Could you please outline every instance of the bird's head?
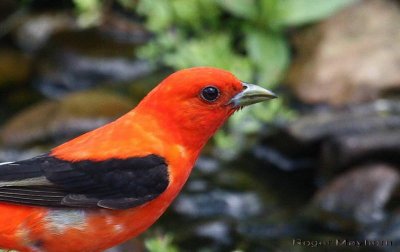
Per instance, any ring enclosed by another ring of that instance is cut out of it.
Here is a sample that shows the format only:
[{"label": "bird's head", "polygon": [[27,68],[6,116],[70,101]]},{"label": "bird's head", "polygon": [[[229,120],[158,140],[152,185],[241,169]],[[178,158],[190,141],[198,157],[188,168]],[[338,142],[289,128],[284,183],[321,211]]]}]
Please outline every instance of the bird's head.
[{"label": "bird's head", "polygon": [[144,109],[149,113],[154,114],[160,121],[165,126],[172,128],[188,141],[193,141],[203,145],[225,121],[232,114],[239,109],[245,106],[274,98],[277,96],[265,89],[255,85],[242,82],[229,72],[224,70],[208,67],[195,67],[176,72],[168,77],[164,80],[144,98],[137,108],[137,110]]}]

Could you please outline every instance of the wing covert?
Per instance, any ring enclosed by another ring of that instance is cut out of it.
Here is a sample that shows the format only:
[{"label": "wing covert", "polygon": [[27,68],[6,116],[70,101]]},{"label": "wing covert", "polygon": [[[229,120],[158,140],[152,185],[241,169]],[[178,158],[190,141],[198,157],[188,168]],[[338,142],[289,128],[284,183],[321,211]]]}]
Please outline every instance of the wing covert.
[{"label": "wing covert", "polygon": [[17,162],[0,164],[0,201],[21,204],[35,205],[55,207],[84,207],[118,209],[127,209],[143,204],[157,197],[167,188],[169,181],[168,166],[162,157],[154,155],[124,159],[111,159],[103,161],[92,161],[88,160],[73,162],[62,160],[48,154]]}]

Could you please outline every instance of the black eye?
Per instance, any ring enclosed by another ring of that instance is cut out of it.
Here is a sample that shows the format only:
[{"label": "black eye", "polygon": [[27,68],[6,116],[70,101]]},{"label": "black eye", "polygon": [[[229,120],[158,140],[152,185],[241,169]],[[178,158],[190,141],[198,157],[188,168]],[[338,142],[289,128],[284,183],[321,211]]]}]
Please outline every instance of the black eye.
[{"label": "black eye", "polygon": [[201,97],[205,100],[210,102],[214,101],[219,97],[220,93],[218,89],[216,87],[212,86],[208,86],[203,89],[202,89],[201,93]]}]

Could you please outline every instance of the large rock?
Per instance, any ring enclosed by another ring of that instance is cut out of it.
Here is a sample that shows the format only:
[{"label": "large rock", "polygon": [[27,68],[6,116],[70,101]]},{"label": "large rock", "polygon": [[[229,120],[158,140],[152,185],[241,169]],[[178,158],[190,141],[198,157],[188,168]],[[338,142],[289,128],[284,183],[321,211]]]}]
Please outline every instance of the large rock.
[{"label": "large rock", "polygon": [[400,103],[398,99],[381,99],[374,102],[367,102],[345,108],[327,109],[306,114],[300,117],[285,127],[275,130],[275,134],[265,137],[261,143],[253,149],[254,155],[268,164],[287,171],[306,169],[316,169],[320,175],[319,180],[330,180],[338,173],[355,165],[370,162],[394,163],[400,166]]},{"label": "large rock", "polygon": [[71,14],[64,12],[54,12],[50,13],[43,13],[30,15],[26,15],[21,19],[19,20],[20,24],[14,32],[16,41],[19,47],[28,52],[33,52],[41,48],[45,45],[47,41],[53,34],[61,31],[79,29],[78,25],[74,18]]},{"label": "large rock", "polygon": [[58,143],[103,125],[132,109],[133,105],[129,99],[113,94],[97,91],[88,91],[67,96],[62,100],[58,102],[54,101],[45,101],[29,108],[16,115],[12,118],[1,128],[0,135],[0,140],[5,147],[20,148],[34,145],[40,143]]},{"label": "large rock", "polygon": [[303,101],[307,103],[327,103],[333,105],[340,105],[370,100],[378,97],[383,93],[394,90],[400,90],[400,9],[397,2],[385,0],[365,0],[341,12],[327,20],[296,35],[295,44],[297,55],[289,72],[288,82],[296,95]]},{"label": "large rock", "polygon": [[343,174],[335,179],[316,194],[314,201],[314,205],[322,211],[336,217],[335,221],[341,220],[345,221],[349,221],[359,225],[367,225],[379,223],[385,219],[386,215],[384,208],[386,204],[393,195],[394,191],[400,185],[400,178],[399,171],[394,167],[382,164],[374,164],[376,165],[362,166]]}]

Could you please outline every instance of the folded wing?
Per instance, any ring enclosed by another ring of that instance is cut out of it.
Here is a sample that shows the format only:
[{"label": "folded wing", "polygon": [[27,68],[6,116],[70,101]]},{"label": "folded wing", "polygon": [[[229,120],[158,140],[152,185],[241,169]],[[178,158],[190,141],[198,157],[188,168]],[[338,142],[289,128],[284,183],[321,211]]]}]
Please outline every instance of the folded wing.
[{"label": "folded wing", "polygon": [[30,159],[16,162],[0,164],[0,202],[55,207],[83,207],[117,209],[128,209],[145,203],[159,196],[167,187],[169,183],[168,167],[164,159],[156,155],[150,155],[143,157],[136,157],[125,159],[111,159],[103,161],[92,161],[88,160],[73,162],[62,160],[47,154]]}]

